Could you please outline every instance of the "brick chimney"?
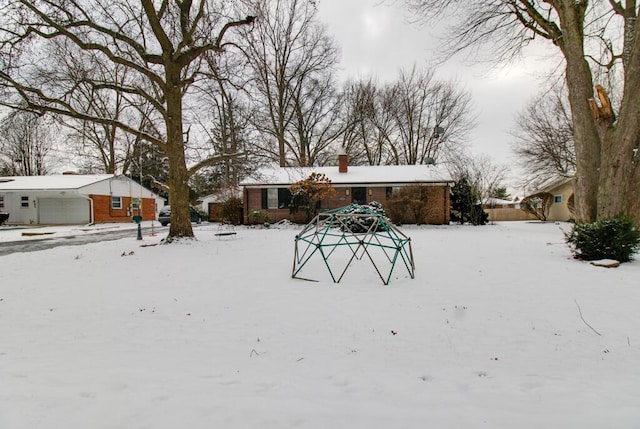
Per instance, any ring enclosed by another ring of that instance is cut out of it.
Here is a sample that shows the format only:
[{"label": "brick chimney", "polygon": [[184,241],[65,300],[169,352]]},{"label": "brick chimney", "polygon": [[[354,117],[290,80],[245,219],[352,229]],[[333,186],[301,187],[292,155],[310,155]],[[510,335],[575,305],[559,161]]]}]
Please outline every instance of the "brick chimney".
[{"label": "brick chimney", "polygon": [[339,173],[347,173],[348,171],[348,156],[344,150],[344,148],[342,148],[339,153],[338,156],[338,167]]}]

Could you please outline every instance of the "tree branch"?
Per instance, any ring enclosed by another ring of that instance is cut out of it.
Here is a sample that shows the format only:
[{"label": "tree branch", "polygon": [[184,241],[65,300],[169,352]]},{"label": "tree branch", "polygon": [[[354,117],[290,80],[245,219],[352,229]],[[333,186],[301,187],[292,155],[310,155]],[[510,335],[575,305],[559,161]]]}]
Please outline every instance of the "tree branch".
[{"label": "tree branch", "polygon": [[247,16],[245,19],[236,21],[227,22],[220,31],[215,41],[215,42],[194,47],[181,53],[176,60],[179,65],[184,67],[192,62],[196,58],[208,51],[214,51],[218,52],[222,50],[222,42],[224,35],[230,28],[245,25],[249,25],[253,24],[255,20],[255,16]]},{"label": "tree branch", "polygon": [[246,153],[234,153],[236,154],[220,155],[211,157],[199,162],[190,168],[188,170],[188,175],[191,176],[201,169],[208,166],[212,166],[217,164],[223,161],[229,160],[237,157],[246,155]]},{"label": "tree branch", "polygon": [[[17,82],[3,72],[0,72],[0,79],[10,83],[13,88],[17,91],[26,105],[22,107],[36,111],[43,111],[97,123],[115,125],[119,128],[128,133],[136,135],[141,133],[145,140],[157,145],[164,150],[166,143],[156,137],[136,129],[126,124],[119,121],[115,121],[111,118],[103,118],[80,112],[68,103],[59,99],[46,96],[40,89],[25,86]],[[33,95],[44,103],[34,102],[29,95]],[[13,104],[2,101],[0,104],[9,107],[14,108]]]}]

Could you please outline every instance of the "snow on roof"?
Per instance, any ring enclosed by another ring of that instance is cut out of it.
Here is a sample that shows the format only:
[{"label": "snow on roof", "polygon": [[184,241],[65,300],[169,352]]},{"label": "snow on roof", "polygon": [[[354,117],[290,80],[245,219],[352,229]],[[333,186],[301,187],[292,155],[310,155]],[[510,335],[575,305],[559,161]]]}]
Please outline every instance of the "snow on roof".
[{"label": "snow on roof", "polygon": [[233,187],[231,188],[226,188],[220,189],[215,192],[199,198],[198,199],[199,202],[209,202],[213,203],[224,202],[233,197],[242,198],[242,191],[240,187]]},{"label": "snow on roof", "polygon": [[541,193],[547,193],[552,191],[556,188],[574,180],[574,177],[552,177],[542,182],[537,184],[533,192],[528,192],[526,196],[530,196],[535,195]]},{"label": "snow on roof", "polygon": [[454,182],[446,169],[441,166],[431,165],[388,165],[386,166],[348,166],[348,173],[339,173],[337,166],[321,167],[267,167],[259,169],[239,184],[243,186],[270,185],[289,185],[306,178],[313,172],[325,175],[334,185],[347,184],[360,184],[375,183],[396,184],[419,183],[443,183]]},{"label": "snow on roof", "polygon": [[0,177],[0,191],[21,190],[29,190],[78,189],[88,185],[115,177],[113,174],[105,174],[83,175],[70,174],[68,175],[25,176],[16,176]]},{"label": "snow on roof", "polygon": [[490,197],[483,199],[483,204],[490,205],[502,205],[519,204],[519,202],[491,197]]}]

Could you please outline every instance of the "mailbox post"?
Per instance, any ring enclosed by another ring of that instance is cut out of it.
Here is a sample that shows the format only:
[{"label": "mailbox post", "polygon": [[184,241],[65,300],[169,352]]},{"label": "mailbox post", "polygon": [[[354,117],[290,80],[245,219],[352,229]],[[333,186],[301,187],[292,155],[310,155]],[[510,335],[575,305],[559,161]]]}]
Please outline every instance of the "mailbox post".
[{"label": "mailbox post", "polygon": [[142,236],[141,227],[142,216],[140,215],[137,215],[133,216],[133,221],[137,223],[137,240],[142,240]]}]

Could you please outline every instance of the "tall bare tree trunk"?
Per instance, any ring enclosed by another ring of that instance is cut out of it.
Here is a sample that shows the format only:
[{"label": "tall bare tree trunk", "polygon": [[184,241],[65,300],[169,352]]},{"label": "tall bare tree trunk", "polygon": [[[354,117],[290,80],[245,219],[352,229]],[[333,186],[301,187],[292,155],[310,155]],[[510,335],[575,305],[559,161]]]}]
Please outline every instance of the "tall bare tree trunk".
[{"label": "tall bare tree trunk", "polygon": [[182,118],[182,93],[180,85],[180,69],[174,71],[168,65],[167,70],[167,79],[169,83],[165,92],[167,111],[165,119],[167,134],[166,154],[168,159],[169,173],[168,181],[169,193],[169,202],[172,207],[169,239],[174,239],[184,237],[193,237],[193,231],[190,219],[189,202],[189,175],[186,163],[185,154]]},{"label": "tall bare tree trunk", "polygon": [[588,222],[596,220],[598,215],[598,189],[600,177],[600,156],[601,140],[590,107],[589,100],[593,98],[593,79],[589,65],[584,57],[584,38],[583,29],[586,6],[560,0],[556,6],[559,16],[562,33],[560,39],[554,41],[562,50],[566,60],[566,78],[573,121],[577,171],[575,186],[576,215],[579,221]]},{"label": "tall bare tree trunk", "polygon": [[599,196],[599,216],[609,217],[621,214],[628,214],[634,218],[636,225],[640,225],[640,169],[638,165],[640,158],[638,152],[640,143],[640,20],[635,18],[635,1],[629,1],[623,15],[625,16],[625,38],[623,55],[625,75],[623,92],[624,96],[619,111],[615,129],[608,129],[605,145],[603,145],[603,163],[601,187],[601,192]]}]

